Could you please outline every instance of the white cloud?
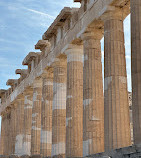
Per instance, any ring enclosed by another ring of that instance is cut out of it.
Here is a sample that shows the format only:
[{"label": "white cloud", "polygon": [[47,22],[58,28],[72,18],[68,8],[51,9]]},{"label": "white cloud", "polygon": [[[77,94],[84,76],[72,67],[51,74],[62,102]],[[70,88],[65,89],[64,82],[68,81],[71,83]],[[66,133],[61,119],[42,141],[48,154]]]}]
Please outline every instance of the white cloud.
[{"label": "white cloud", "polygon": [[126,55],[126,59],[131,59],[131,56],[130,55]]},{"label": "white cloud", "polygon": [[24,7],[22,8],[28,11],[32,12],[36,14],[42,15],[48,17],[50,19],[55,19],[55,17],[46,13],[41,12],[36,10]]}]

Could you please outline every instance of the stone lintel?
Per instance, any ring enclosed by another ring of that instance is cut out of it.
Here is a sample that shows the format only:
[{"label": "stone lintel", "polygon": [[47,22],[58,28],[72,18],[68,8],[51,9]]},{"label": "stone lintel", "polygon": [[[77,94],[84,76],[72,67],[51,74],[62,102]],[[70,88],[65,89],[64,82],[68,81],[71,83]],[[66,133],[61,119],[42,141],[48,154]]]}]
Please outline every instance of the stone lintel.
[{"label": "stone lintel", "polygon": [[35,49],[40,49],[41,50],[45,48],[46,47],[50,47],[50,42],[47,41],[49,40],[39,40],[35,46]]},{"label": "stone lintel", "polygon": [[72,9],[68,7],[64,7],[60,13],[57,17],[52,24],[44,34],[42,38],[45,40],[47,40],[51,38],[55,33],[56,35],[56,32],[58,28],[58,27],[62,26],[66,19],[67,19],[70,15],[71,17]]},{"label": "stone lintel", "polygon": [[33,52],[29,52],[29,54],[24,58],[26,59],[24,59],[22,64],[25,65],[29,65],[32,61],[34,59],[39,55],[40,55],[40,51],[39,53]]},{"label": "stone lintel", "polygon": [[7,86],[14,86],[17,82],[18,84],[18,80],[16,79],[9,79],[6,83]]}]

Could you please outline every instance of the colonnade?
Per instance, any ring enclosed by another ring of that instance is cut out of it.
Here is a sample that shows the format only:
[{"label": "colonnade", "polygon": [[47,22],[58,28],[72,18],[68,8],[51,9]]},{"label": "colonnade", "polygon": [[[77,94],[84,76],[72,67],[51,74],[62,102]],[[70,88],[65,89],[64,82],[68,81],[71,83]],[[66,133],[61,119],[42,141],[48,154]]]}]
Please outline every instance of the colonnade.
[{"label": "colonnade", "polygon": [[[131,145],[129,110],[127,83],[124,36],[123,21],[123,14],[122,9],[118,8],[114,13],[112,9],[102,16],[101,18],[104,28],[90,27],[85,30],[80,39],[66,46],[62,53],[57,57],[55,59],[49,67],[47,67],[39,77],[34,79],[33,84],[28,87],[24,91],[11,105],[6,111],[2,113],[1,144],[1,154],[6,155],[15,154],[20,156],[23,155],[37,155],[41,154],[45,157],[81,157]],[[141,19],[140,15],[141,11],[141,0],[130,0],[131,6],[131,24],[132,28],[131,32],[132,40],[132,68],[133,110],[134,144],[141,144],[141,135],[140,104],[141,100],[140,71],[141,32]],[[45,41],[41,40],[44,44],[41,44],[39,48],[42,52],[37,54],[32,52],[25,59],[23,63],[29,67],[29,74],[34,68],[35,64],[38,64],[39,59],[44,57],[40,54],[45,54]],[[100,41],[103,35],[104,32],[104,91],[103,88],[101,55],[101,48]],[[17,81],[13,79],[13,82],[8,82],[12,89]],[[3,100],[4,93],[2,93],[1,97]]]}]

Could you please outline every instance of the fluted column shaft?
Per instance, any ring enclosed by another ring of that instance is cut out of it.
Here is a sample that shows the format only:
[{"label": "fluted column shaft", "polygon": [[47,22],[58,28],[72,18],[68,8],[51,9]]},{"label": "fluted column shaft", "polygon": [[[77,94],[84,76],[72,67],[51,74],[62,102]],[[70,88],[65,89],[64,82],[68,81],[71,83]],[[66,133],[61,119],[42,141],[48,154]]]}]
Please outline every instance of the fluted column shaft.
[{"label": "fluted column shaft", "polygon": [[104,95],[105,121],[105,151],[117,148],[125,147],[131,145],[130,125],[129,114],[128,92],[127,87],[126,62],[125,59],[124,34],[123,29],[123,25],[122,12],[121,14],[120,12],[121,16],[110,16],[110,15],[105,19],[104,24],[104,50],[105,48],[104,57]]},{"label": "fluted column shaft", "polygon": [[3,152],[4,155],[8,155],[7,151],[8,153],[7,148],[7,136],[8,138],[7,131],[7,113],[5,113],[3,117],[4,123],[4,141],[3,145],[4,143]]},{"label": "fluted column shaft", "polygon": [[130,0],[131,8],[131,61],[132,79],[132,97],[133,115],[133,129],[134,143],[136,144],[140,144],[141,142],[141,1],[139,0]]},{"label": "fluted column shaft", "polygon": [[3,117],[2,119],[3,115],[1,115],[1,129],[0,133],[1,131],[0,136],[0,155],[3,155],[3,142],[4,136],[4,132],[3,129],[4,131],[3,126]]},{"label": "fluted column shaft", "polygon": [[16,102],[17,105],[16,114],[17,112],[16,117],[17,121],[16,122],[16,135],[15,150],[15,154],[19,156],[23,155],[23,147],[22,149],[23,145],[23,129],[24,125],[23,127],[24,123],[24,100],[22,97],[21,99],[17,99]]},{"label": "fluted column shaft", "polygon": [[63,158],[63,157],[65,158],[65,152],[66,134],[66,82],[67,64],[66,59],[62,60],[57,59],[59,60],[54,63],[54,71],[53,88],[53,104],[52,111],[53,109],[52,118],[52,153],[52,157],[59,157],[59,155]]},{"label": "fluted column shaft", "polygon": [[90,155],[96,153],[104,152],[104,105],[103,88],[102,73],[101,52],[101,47],[100,40],[102,36],[102,31],[97,29],[92,31],[94,32],[90,32],[83,34],[82,39],[83,37],[84,51],[84,60],[83,81],[84,79],[83,86],[83,156]]},{"label": "fluted column shaft", "polygon": [[23,94],[25,95],[24,104],[24,130],[23,145],[23,154],[26,155],[31,155],[31,136],[32,120],[32,113],[33,97],[33,92],[32,90],[28,90]]},{"label": "fluted column shaft", "polygon": [[33,101],[32,116],[32,124],[31,139],[31,155],[36,155],[40,154],[40,145],[41,129],[41,110],[42,94],[42,81],[41,79],[37,79],[34,81],[33,88]]},{"label": "fluted column shaft", "polygon": [[1,155],[4,155],[4,150],[5,144],[4,146],[5,142],[5,129],[6,131],[5,126],[5,115],[2,115],[1,128]]},{"label": "fluted column shaft", "polygon": [[66,139],[66,156],[69,157],[82,157],[83,155],[83,47],[78,45],[73,45],[68,48],[65,53],[67,54],[67,102],[66,109],[67,107],[66,114]]},{"label": "fluted column shaft", "polygon": [[11,114],[9,110],[10,109],[6,110],[6,111],[2,118],[2,122],[4,126],[2,128],[2,135],[3,149],[3,153],[4,155],[8,155],[11,154],[11,150],[10,137],[10,122]]},{"label": "fluted column shaft", "polygon": [[5,135],[4,148],[4,155],[8,155],[8,113],[6,111],[5,118]]},{"label": "fluted column shaft", "polygon": [[52,111],[53,95],[53,73],[48,70],[47,74],[45,74],[43,75],[43,79],[42,96],[42,103],[41,120],[41,147],[40,151],[41,153],[44,157],[48,157],[51,156],[52,146]]},{"label": "fluted column shaft", "polygon": [[8,111],[7,118],[8,123],[7,124],[8,127],[7,132],[7,137],[8,139],[7,144],[8,142],[7,147],[8,154],[9,156],[12,152],[11,139],[11,107]]},{"label": "fluted column shaft", "polygon": [[17,115],[16,110],[17,108],[15,104],[13,106],[12,104],[11,113],[11,127],[10,125],[11,131],[11,149],[12,147],[11,151],[12,153],[10,154],[14,154],[15,152],[15,146],[16,138],[17,124],[16,125],[17,119]]}]

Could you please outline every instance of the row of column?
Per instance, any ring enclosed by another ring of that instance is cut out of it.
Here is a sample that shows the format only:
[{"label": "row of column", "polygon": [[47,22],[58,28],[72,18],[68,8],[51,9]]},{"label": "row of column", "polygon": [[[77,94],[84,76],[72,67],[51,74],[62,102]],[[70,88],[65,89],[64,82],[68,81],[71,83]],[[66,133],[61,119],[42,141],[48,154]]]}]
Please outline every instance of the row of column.
[{"label": "row of column", "polygon": [[[102,31],[99,29],[90,29],[82,35],[83,45],[70,45],[65,51],[66,56],[61,56],[61,58],[57,58],[51,68],[50,67],[42,77],[35,80],[32,88],[24,94],[25,98],[17,101],[15,109],[11,108],[11,119],[9,124],[8,120],[9,114],[4,115],[2,119],[2,132],[3,154],[7,154],[6,148],[13,153],[20,155],[28,154],[29,155],[34,155],[43,154],[43,156],[60,157],[80,157],[104,151],[104,146],[106,151],[131,145],[129,111],[128,98],[127,81],[124,39],[123,22],[122,11],[118,16],[113,14],[104,17],[104,43],[105,47],[104,60],[104,97],[103,94],[102,72],[101,57],[101,51],[100,40],[102,36]],[[140,111],[139,98],[140,94],[139,79],[140,74],[139,61],[140,43],[141,35],[139,15],[141,8],[141,4],[140,0],[136,0],[136,2],[131,1],[132,15],[132,26],[135,22],[137,26],[132,28],[132,68],[133,98],[134,139],[135,143],[140,143]],[[11,130],[11,146],[10,148],[6,142],[8,130]],[[10,123],[11,128],[7,128]]]}]

